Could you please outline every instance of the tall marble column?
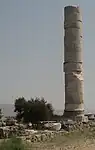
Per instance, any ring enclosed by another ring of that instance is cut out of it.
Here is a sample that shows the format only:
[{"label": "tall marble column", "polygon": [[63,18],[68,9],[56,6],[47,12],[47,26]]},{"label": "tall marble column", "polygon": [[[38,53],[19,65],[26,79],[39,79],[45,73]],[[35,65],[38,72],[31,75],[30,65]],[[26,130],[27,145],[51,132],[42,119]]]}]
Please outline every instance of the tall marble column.
[{"label": "tall marble column", "polygon": [[76,6],[66,6],[64,9],[64,64],[65,82],[65,105],[64,116],[69,118],[71,117],[75,117],[81,115],[81,117],[84,113],[84,89],[83,72],[83,40],[82,23],[82,18],[80,10],[80,8]]}]

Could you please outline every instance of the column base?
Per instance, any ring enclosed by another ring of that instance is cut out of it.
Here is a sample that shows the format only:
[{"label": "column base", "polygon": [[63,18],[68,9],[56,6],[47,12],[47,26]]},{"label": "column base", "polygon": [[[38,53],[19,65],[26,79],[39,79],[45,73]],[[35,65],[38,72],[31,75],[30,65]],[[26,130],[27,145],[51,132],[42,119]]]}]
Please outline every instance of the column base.
[{"label": "column base", "polygon": [[64,110],[64,112],[63,117],[67,119],[77,120],[75,119],[78,118],[76,119],[80,118],[79,119],[84,117],[84,110],[70,111]]}]

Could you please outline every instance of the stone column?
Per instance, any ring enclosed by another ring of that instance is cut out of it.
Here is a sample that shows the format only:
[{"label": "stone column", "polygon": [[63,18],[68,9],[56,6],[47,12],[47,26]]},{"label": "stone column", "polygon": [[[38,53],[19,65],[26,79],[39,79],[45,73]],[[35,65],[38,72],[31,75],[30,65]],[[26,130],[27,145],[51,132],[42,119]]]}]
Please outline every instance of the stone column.
[{"label": "stone column", "polygon": [[82,24],[82,17],[80,12],[80,8],[76,6],[66,6],[64,9],[64,35],[64,64],[65,82],[65,105],[64,116],[69,118],[73,117],[74,118],[77,116],[83,115],[84,113],[84,90],[83,85],[84,87],[83,74],[83,56],[82,58],[83,50],[83,41]]}]

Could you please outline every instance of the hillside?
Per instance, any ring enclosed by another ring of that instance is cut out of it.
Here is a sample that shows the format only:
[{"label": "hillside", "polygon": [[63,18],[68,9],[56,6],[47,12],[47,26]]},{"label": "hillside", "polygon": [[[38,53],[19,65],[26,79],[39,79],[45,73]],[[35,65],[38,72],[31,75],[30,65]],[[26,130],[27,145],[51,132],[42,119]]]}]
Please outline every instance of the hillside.
[{"label": "hillside", "polygon": [[15,116],[14,109],[14,105],[12,104],[0,104],[0,108],[2,109],[4,116]]}]

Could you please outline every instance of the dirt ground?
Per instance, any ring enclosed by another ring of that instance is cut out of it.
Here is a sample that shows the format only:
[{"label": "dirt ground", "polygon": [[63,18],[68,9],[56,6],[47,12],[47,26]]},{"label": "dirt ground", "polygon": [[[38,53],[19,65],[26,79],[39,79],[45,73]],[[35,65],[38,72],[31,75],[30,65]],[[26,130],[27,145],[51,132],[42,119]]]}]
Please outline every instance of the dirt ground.
[{"label": "dirt ground", "polygon": [[[86,130],[82,132],[77,132],[71,133],[67,135],[59,135],[54,139],[53,140],[48,142],[37,143],[33,144],[32,142],[32,146],[30,143],[30,150],[95,150],[95,130],[91,131]],[[28,145],[29,147],[29,142]]]},{"label": "dirt ground", "polygon": [[95,150],[95,143],[91,143],[91,141],[90,141],[87,143],[83,142],[85,143],[81,142],[83,143],[75,143],[74,145],[74,143],[66,145],[62,144],[64,145],[57,146],[55,145],[56,146],[52,145],[46,145],[42,144],[44,145],[39,144],[39,146],[36,145],[29,149],[32,150]]},{"label": "dirt ground", "polygon": [[[95,128],[91,129],[93,128],[89,129],[85,129],[82,131],[76,131],[64,134],[64,133],[59,134],[59,132],[56,137],[51,140],[47,141],[40,142],[34,143],[31,142],[31,140],[26,142],[24,141],[23,141],[25,146],[25,150],[95,150]],[[4,140],[0,140],[1,143]]]}]

